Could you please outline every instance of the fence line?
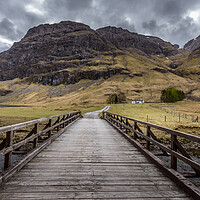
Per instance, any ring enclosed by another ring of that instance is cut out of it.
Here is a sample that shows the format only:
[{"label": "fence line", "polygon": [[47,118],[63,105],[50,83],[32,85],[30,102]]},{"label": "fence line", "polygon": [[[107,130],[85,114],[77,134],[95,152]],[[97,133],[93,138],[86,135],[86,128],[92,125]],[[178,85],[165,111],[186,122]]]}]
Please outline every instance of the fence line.
[{"label": "fence line", "polygon": [[183,113],[181,112],[175,111],[168,109],[164,108],[166,107],[158,106],[150,105],[151,107],[161,110],[174,116],[177,116],[179,122],[181,122],[181,118],[182,118],[186,119],[190,121],[191,119],[191,122],[197,122],[198,124],[199,120],[199,116],[190,114]]}]

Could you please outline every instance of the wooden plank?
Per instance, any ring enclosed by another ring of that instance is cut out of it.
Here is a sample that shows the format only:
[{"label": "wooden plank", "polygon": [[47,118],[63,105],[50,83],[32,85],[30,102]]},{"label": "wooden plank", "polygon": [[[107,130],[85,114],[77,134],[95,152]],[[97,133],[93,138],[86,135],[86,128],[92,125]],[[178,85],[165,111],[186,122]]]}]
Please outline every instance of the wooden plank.
[{"label": "wooden plank", "polygon": [[[148,137],[141,132],[133,129],[125,125],[124,125],[125,127],[130,129],[131,131],[136,133],[148,141],[149,141],[163,150],[171,154],[172,157],[173,155],[173,158],[178,158],[189,165],[194,169],[197,171],[200,171],[200,164],[192,160],[187,157],[186,157],[175,151],[169,148],[163,144],[159,142],[158,142],[155,140]],[[120,131],[121,131],[118,127],[113,124],[108,120],[106,120],[114,126]],[[175,134],[174,136],[176,136]]]},{"label": "wooden plank", "polygon": [[[5,140],[6,142],[5,147],[9,147],[12,146],[13,142],[13,131],[8,131],[6,134],[6,140]],[[6,169],[10,166],[11,166],[12,155],[12,151],[8,152],[6,155],[5,153],[4,169]]]},{"label": "wooden plank", "polygon": [[80,199],[103,199],[107,198],[110,199],[114,199],[125,198],[123,199],[132,198],[138,198],[142,199],[150,197],[159,198],[164,198],[170,199],[175,197],[176,198],[185,198],[189,196],[185,194],[181,194],[177,195],[173,193],[175,192],[164,191],[159,193],[154,192],[156,191],[152,191],[144,192],[141,196],[141,192],[96,192],[92,191],[82,192],[67,192],[67,196],[65,192],[58,192],[52,191],[54,192],[45,192],[47,193],[40,192],[30,193],[20,192],[12,194],[13,193],[2,193],[2,197],[4,198],[5,196],[9,199],[14,197],[15,198],[30,198],[34,199],[38,198],[43,199],[43,198],[47,199],[51,198],[52,199],[62,199],[66,196],[68,197],[66,198],[75,199],[73,198]]},{"label": "wooden plank", "polygon": [[[110,192],[110,191],[115,192],[140,192],[141,190],[141,185],[126,185],[126,187],[123,186],[125,185],[119,185],[115,184],[111,185],[102,185],[98,187],[97,186],[93,184],[79,185],[72,185],[68,184],[70,185],[61,185],[63,186],[57,185],[37,185],[33,186],[31,185],[23,186],[17,185],[9,186],[9,188],[0,189],[3,193],[9,193],[7,192],[14,193],[17,191],[22,191],[27,193],[30,192],[54,192],[52,191],[61,192],[70,192],[77,191],[75,192],[82,191],[87,192],[88,190]],[[155,187],[152,185],[145,185],[142,189],[143,192],[146,192],[155,190]],[[161,185],[156,188],[160,191],[170,191],[169,186],[169,185]],[[173,186],[170,188],[176,190],[176,187]],[[175,191],[177,195],[180,192]]]},{"label": "wooden plank", "polygon": [[[177,141],[177,136],[175,135],[171,135],[171,149],[176,152],[177,152],[177,146],[175,142],[176,139]],[[177,171],[177,157],[172,154],[171,155],[171,168]]]},{"label": "wooden plank", "polygon": [[105,121],[98,119],[85,119],[83,118],[71,126],[58,138],[41,152],[9,180],[3,186],[0,190],[0,194],[2,198],[15,199],[71,199],[75,198],[82,199],[175,199],[190,199],[186,193],[179,188],[168,178],[152,163],[147,159],[133,146]]},{"label": "wooden plank", "polygon": [[51,127],[37,133],[33,135],[28,138],[25,139],[19,142],[8,147],[1,150],[0,151],[0,156],[8,153],[15,150],[16,149],[17,149],[23,145],[34,140],[45,133],[51,130],[52,130],[61,124],[67,121],[69,121],[78,116],[77,114],[76,116],[72,116],[72,117],[63,122],[58,123]]},{"label": "wooden plank", "polygon": [[[117,130],[135,146],[142,152],[158,166],[164,173],[179,185],[183,189],[187,192],[195,199],[199,199],[200,197],[200,190],[179,173],[168,167],[158,158],[146,149],[138,142],[136,141],[131,137],[125,133],[116,126],[112,124]],[[108,120],[107,121],[110,123]],[[139,133],[138,130],[137,132]],[[150,138],[149,140],[151,141]],[[146,138],[148,138],[147,136]]]},{"label": "wooden plank", "polygon": [[[55,134],[50,138],[45,141],[45,143],[41,144],[41,145],[34,149],[30,152],[19,162],[15,165],[10,168],[8,168],[8,170],[3,171],[0,175],[0,185],[3,182],[7,181],[10,178],[18,171],[24,166],[31,160],[47,146],[63,133],[63,131],[66,129],[62,129],[56,134]],[[79,119],[76,119],[73,123],[77,121]],[[67,125],[69,126],[72,124]]]},{"label": "wooden plank", "polygon": [[[34,127],[34,134],[36,135],[38,133],[39,129],[39,123],[36,123]],[[38,137],[36,137],[33,141],[33,148],[36,148],[38,143]]]}]

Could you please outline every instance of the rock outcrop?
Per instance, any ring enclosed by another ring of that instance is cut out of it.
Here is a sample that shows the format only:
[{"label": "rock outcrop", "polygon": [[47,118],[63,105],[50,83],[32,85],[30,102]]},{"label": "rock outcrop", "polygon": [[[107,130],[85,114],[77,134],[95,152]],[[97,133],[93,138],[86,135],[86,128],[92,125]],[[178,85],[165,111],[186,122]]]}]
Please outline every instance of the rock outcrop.
[{"label": "rock outcrop", "polygon": [[119,28],[108,26],[108,27],[97,29],[97,32],[101,35],[108,41],[112,43],[115,47],[120,49],[122,50],[130,48],[134,48],[139,50],[147,54],[164,54],[165,56],[169,56],[177,53],[177,46],[164,41],[162,39],[155,37],[142,35],[135,33],[130,32],[127,30],[120,28]]},{"label": "rock outcrop", "polygon": [[193,51],[198,48],[200,47],[200,34],[198,37],[189,41],[184,45],[184,49],[186,50]]},{"label": "rock outcrop", "polygon": [[[82,79],[92,79],[107,78],[115,74],[121,73],[125,69],[118,66],[114,69],[109,67],[109,63],[102,60],[99,64],[95,64],[96,57],[106,54],[110,54],[112,58],[119,54],[126,54],[126,51],[136,51],[142,55],[163,54],[166,56],[172,55],[177,53],[177,48],[169,43],[162,40],[156,37],[145,36],[130,32],[121,28],[111,27],[102,28],[95,31],[85,24],[68,21],[50,25],[48,24],[40,25],[30,29],[21,41],[17,42],[7,51],[0,54],[0,81],[8,80],[16,78],[27,78],[27,80],[39,83],[52,85],[76,83]],[[88,66],[100,66],[94,70]]]}]

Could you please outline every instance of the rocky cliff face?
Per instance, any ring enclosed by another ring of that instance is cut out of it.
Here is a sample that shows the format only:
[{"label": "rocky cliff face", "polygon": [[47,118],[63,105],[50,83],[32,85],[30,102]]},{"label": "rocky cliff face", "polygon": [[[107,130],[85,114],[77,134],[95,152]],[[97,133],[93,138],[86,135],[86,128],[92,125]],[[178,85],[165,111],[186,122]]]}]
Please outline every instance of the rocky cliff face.
[{"label": "rocky cliff face", "polygon": [[173,55],[177,53],[177,46],[164,41],[162,39],[155,37],[142,35],[135,33],[130,32],[121,28],[112,27],[108,26],[110,27],[101,28],[97,30],[98,33],[103,36],[106,40],[110,42],[117,48],[124,50],[124,49],[133,48],[137,49],[146,54],[163,54],[167,56]]},{"label": "rocky cliff face", "polygon": [[192,51],[200,47],[200,36],[198,36],[198,37],[189,41],[184,45],[184,49],[187,50]]},{"label": "rocky cliff face", "polygon": [[[30,29],[25,36],[20,42],[16,42],[9,50],[0,54],[0,80],[8,80],[16,78],[23,78],[27,77],[27,80],[39,83],[53,85],[57,85],[62,83],[67,84],[78,82],[82,79],[98,79],[102,77],[105,79],[115,74],[121,73],[125,69],[119,66],[112,68],[109,67],[116,64],[114,58],[118,54],[126,54],[126,51],[138,51],[140,54],[145,55],[164,54],[166,56],[177,54],[177,47],[156,37],[148,37],[119,28],[111,27],[107,27],[96,30],[98,31],[93,30],[88,26],[84,24],[68,21],[50,25],[48,24],[40,25]],[[96,62],[97,58],[105,54],[111,56],[110,62],[99,59],[99,62]],[[90,68],[95,65],[95,70]]]}]

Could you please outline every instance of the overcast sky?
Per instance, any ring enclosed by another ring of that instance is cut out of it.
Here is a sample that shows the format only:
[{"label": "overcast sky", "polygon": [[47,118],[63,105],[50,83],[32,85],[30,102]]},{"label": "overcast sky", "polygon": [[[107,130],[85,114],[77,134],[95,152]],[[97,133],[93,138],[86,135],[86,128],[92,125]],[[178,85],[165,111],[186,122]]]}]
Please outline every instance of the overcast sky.
[{"label": "overcast sky", "polygon": [[14,41],[18,41],[25,35],[29,28],[45,23],[55,23],[67,20],[75,21],[84,23],[95,29],[106,26],[115,26],[125,28],[133,32],[157,36],[174,44],[175,43],[183,46],[187,41],[200,35],[200,0],[0,0],[0,52],[6,50],[11,47]]}]

